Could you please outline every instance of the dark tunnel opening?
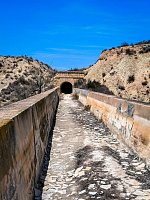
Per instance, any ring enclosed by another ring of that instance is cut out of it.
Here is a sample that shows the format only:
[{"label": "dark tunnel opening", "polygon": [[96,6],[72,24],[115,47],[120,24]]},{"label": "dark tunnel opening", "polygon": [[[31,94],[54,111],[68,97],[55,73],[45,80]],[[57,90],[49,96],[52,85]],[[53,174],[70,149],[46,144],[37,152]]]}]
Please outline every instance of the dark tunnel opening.
[{"label": "dark tunnel opening", "polygon": [[60,89],[61,93],[70,94],[72,93],[72,88],[73,90],[72,85],[70,82],[63,82],[61,85]]}]

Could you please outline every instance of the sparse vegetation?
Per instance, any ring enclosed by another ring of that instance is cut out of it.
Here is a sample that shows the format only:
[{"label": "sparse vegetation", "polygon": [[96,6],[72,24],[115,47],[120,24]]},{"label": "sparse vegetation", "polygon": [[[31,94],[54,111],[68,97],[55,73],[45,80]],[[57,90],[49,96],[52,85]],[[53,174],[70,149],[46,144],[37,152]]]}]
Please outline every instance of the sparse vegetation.
[{"label": "sparse vegetation", "polygon": [[107,76],[106,75],[103,71],[102,76],[103,77]]},{"label": "sparse vegetation", "polygon": [[147,80],[145,81],[144,82],[143,80],[142,85],[145,86],[148,84]]},{"label": "sparse vegetation", "polygon": [[123,47],[128,46],[130,45],[126,42],[124,42],[118,47]]},{"label": "sparse vegetation", "polygon": [[143,49],[139,51],[140,54],[145,53],[146,53],[150,52],[150,46],[145,46],[147,47],[143,47]]},{"label": "sparse vegetation", "polygon": [[79,98],[79,96],[75,93],[73,93],[72,97],[73,95],[73,99],[78,100]]},{"label": "sparse vegetation", "polygon": [[75,83],[75,87],[79,87],[78,88],[91,90],[97,92],[103,93],[111,95],[114,95],[113,92],[112,92],[104,85],[102,85],[98,82],[94,80],[95,81],[87,81],[83,79],[80,80]]},{"label": "sparse vegetation", "polygon": [[78,71],[80,69],[76,68],[72,68],[67,71]]},{"label": "sparse vegetation", "polygon": [[150,40],[145,40],[135,43],[135,45],[146,44],[150,44]]},{"label": "sparse vegetation", "polygon": [[102,53],[106,51],[107,51],[107,49],[103,49],[105,50],[102,50]]},{"label": "sparse vegetation", "polygon": [[[150,44],[150,40],[145,40],[135,43],[130,43],[130,44],[126,42],[124,42],[120,45],[116,47],[118,48],[123,47],[130,46],[134,47],[134,45],[149,44]],[[108,50],[111,50],[116,48],[114,47],[110,47],[112,48],[102,50],[102,53]],[[117,54],[119,54],[118,51]],[[98,60],[97,59],[97,61],[98,61]]]},{"label": "sparse vegetation", "polygon": [[22,69],[19,69],[18,72],[21,73],[22,71]]},{"label": "sparse vegetation", "polygon": [[125,87],[122,85],[120,85],[119,84],[118,89],[123,90],[125,90]]},{"label": "sparse vegetation", "polygon": [[72,68],[66,71],[72,71],[70,72],[75,71],[83,71],[87,68],[79,68],[81,69],[74,67],[76,68]]},{"label": "sparse vegetation", "polygon": [[20,56],[16,57],[12,56],[1,56],[0,59],[0,63],[5,63],[0,67],[1,69],[2,78],[0,84],[1,89],[0,96],[1,100],[0,101],[0,106],[2,106],[10,103],[16,101],[21,100],[35,94],[39,93],[42,91],[44,91],[53,87],[51,80],[53,73],[52,69],[47,66],[49,65],[42,64],[42,62],[35,61],[32,57],[24,56]]},{"label": "sparse vegetation", "polygon": [[130,56],[136,54],[136,51],[133,50],[129,48],[124,51],[127,53],[125,54]]},{"label": "sparse vegetation", "polygon": [[90,105],[86,105],[85,107],[84,105],[84,110],[89,111],[90,111],[91,106]]},{"label": "sparse vegetation", "polygon": [[5,78],[7,78],[11,75],[7,73],[5,76]]},{"label": "sparse vegetation", "polygon": [[116,72],[115,71],[111,71],[110,74],[112,77]]},{"label": "sparse vegetation", "polygon": [[135,76],[134,75],[130,75],[128,78],[127,82],[129,83],[133,83],[135,80]]}]

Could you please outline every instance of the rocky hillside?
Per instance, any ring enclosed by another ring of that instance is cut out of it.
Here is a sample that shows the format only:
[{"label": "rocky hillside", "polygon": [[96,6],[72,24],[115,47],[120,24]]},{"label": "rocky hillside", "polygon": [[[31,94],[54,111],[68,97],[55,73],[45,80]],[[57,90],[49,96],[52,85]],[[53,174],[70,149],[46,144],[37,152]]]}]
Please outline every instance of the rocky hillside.
[{"label": "rocky hillside", "polygon": [[97,81],[101,84],[104,85],[117,96],[133,100],[136,100],[146,102],[150,102],[150,44],[138,44],[140,45],[124,46],[117,48],[111,48],[113,49],[103,51],[100,57],[96,63],[87,70],[86,80],[94,81],[93,80]]},{"label": "rocky hillside", "polygon": [[44,91],[53,87],[52,80],[53,75],[54,73],[52,69],[47,65],[43,63],[36,60],[34,60],[30,57],[24,56],[25,57],[0,56],[0,106],[1,106],[23,99],[41,92],[42,91]]}]

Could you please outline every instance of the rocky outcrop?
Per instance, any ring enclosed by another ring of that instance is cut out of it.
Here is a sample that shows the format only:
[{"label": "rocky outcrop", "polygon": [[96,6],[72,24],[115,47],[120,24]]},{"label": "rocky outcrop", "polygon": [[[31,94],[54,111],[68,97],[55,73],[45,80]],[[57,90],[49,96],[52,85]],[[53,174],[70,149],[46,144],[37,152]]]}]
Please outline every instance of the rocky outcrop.
[{"label": "rocky outcrop", "polygon": [[113,49],[103,51],[100,57],[96,63],[87,70],[86,80],[94,81],[93,80],[97,81],[101,84],[106,86],[110,90],[117,96],[124,98],[146,102],[150,102],[150,44],[140,44],[138,45],[128,46],[124,46],[117,48],[111,48]]},{"label": "rocky outcrop", "polygon": [[28,97],[49,89],[53,87],[52,76],[53,78],[54,71],[47,65],[43,63],[26,56],[22,57],[4,56],[0,56],[0,106],[1,106],[24,99]]}]

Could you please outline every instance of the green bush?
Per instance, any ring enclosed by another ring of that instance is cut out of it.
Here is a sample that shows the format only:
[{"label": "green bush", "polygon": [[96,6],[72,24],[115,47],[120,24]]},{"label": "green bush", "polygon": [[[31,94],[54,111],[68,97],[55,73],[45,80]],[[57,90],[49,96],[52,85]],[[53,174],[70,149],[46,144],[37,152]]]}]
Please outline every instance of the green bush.
[{"label": "green bush", "polygon": [[145,53],[146,53],[150,52],[150,46],[146,46],[148,47],[143,47],[143,49],[139,51],[140,54]]},{"label": "green bush", "polygon": [[102,85],[98,82],[94,80],[95,81],[92,81],[88,80],[87,83],[85,79],[81,79],[77,81],[74,86],[81,89],[87,89],[93,91],[107,94],[112,95],[114,95],[112,91],[108,90],[110,89],[108,88],[104,85]]},{"label": "green bush", "polygon": [[133,50],[129,48],[127,48],[125,52],[126,52],[126,55],[132,55],[136,54],[136,51]]},{"label": "green bush", "polygon": [[135,79],[134,75],[130,75],[128,78],[127,82],[130,83],[134,82],[135,80]]}]

